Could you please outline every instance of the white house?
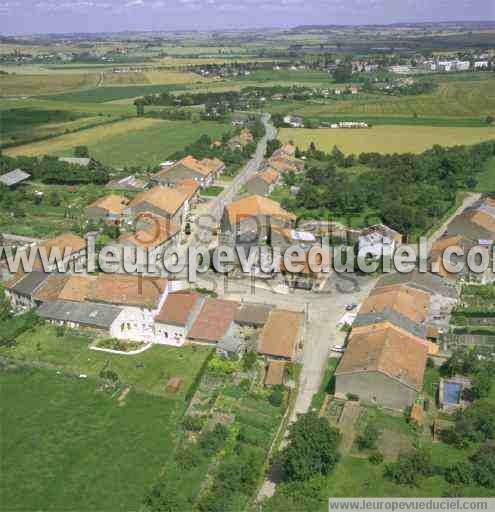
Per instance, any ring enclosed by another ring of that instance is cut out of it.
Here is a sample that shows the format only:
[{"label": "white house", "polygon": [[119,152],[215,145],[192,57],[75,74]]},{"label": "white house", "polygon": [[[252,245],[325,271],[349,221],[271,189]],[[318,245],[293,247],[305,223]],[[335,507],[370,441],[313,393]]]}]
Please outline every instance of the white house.
[{"label": "white house", "polygon": [[359,251],[366,251],[367,254],[373,258],[380,258],[386,256],[392,257],[396,248],[401,243],[402,237],[398,232],[382,224],[378,224],[363,230],[358,240]]}]

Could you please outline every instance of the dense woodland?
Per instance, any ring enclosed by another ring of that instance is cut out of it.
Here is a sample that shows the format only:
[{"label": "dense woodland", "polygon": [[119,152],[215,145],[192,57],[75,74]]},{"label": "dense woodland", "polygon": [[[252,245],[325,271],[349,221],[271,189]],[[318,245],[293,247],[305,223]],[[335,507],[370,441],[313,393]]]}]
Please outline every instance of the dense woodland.
[{"label": "dense woodland", "polygon": [[[458,146],[450,148],[435,146],[421,154],[400,154],[384,155],[377,153],[363,153],[358,156],[350,155],[346,156],[336,147],[329,155],[319,151],[312,145],[304,155],[311,163],[303,176],[286,176],[287,185],[300,185],[300,192],[284,201],[284,206],[291,210],[304,209],[309,214],[343,216],[361,215],[371,212],[381,217],[385,223],[405,234],[422,233],[430,227],[455,204],[457,192],[463,189],[473,189],[477,183],[476,175],[483,170],[485,163],[495,155],[495,141],[490,141],[471,146]],[[359,166],[359,172],[350,172],[347,168]]]}]

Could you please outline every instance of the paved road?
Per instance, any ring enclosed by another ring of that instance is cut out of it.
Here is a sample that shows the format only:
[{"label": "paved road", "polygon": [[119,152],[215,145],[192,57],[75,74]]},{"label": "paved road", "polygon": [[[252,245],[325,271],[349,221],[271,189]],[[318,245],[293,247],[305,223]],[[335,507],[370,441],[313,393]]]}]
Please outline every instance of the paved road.
[{"label": "paved road", "polygon": [[244,166],[234,178],[224,189],[218,196],[208,203],[207,208],[204,212],[198,211],[197,216],[202,213],[210,215],[210,219],[202,219],[202,229],[192,237],[191,245],[195,246],[204,244],[212,239],[212,229],[217,226],[220,221],[225,205],[232,202],[243,186],[260,168],[263,162],[266,149],[267,141],[275,138],[276,134],[276,129],[270,122],[270,118],[269,114],[264,113],[261,118],[266,130],[265,136],[259,141],[254,155]]}]

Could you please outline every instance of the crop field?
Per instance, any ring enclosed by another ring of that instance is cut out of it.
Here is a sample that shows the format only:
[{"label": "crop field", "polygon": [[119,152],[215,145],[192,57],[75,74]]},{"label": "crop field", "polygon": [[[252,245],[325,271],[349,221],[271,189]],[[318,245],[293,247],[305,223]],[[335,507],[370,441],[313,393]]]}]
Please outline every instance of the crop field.
[{"label": "crop field", "polygon": [[18,108],[0,111],[1,122],[0,127],[0,141],[1,145],[8,144],[28,142],[38,138],[49,137],[56,135],[60,135],[87,127],[91,127],[100,124],[109,122],[118,118],[110,114],[97,116],[93,114],[74,111],[60,110],[48,110],[25,108]]},{"label": "crop field", "polygon": [[131,390],[123,401],[98,388],[94,380],[69,378],[44,370],[19,370],[0,373],[0,396],[2,404],[1,427],[1,481],[2,509],[12,511],[55,510],[73,511],[104,510],[108,512],[139,509],[146,491],[156,479],[164,460],[169,456],[181,411],[176,405],[176,401]]},{"label": "crop field", "polygon": [[329,74],[322,71],[291,70],[283,69],[278,70],[258,70],[251,72],[249,75],[236,79],[243,80],[265,82],[280,82],[303,83],[328,84],[332,84],[336,82]]},{"label": "crop field", "polygon": [[149,94],[154,94],[174,90],[186,86],[183,84],[174,85],[170,84],[151,84],[147,85],[127,85],[103,87],[94,87],[89,89],[47,96],[47,99],[63,101],[64,102],[79,102],[100,103],[129,98],[133,98]]},{"label": "crop field", "polygon": [[44,75],[40,74],[28,75],[8,74],[10,75],[0,75],[0,87],[1,95],[9,97],[32,96],[47,94],[55,94],[71,90],[75,90],[87,87],[94,87],[98,82],[98,75],[93,73],[63,74],[54,73]]},{"label": "crop field", "polygon": [[292,141],[302,148],[307,148],[313,141],[317,148],[323,150],[330,150],[336,145],[346,154],[353,153],[358,154],[362,152],[401,153],[407,152],[420,153],[436,144],[447,146],[462,144],[468,145],[495,138],[495,127],[473,128],[437,127],[414,126],[376,126],[370,129],[304,129],[282,128],[279,132],[279,137],[282,142]]},{"label": "crop field", "polygon": [[5,154],[12,156],[17,156],[21,155],[30,156],[34,156],[46,154],[62,154],[63,150],[68,150],[78,145],[89,145],[97,142],[106,137],[125,134],[135,130],[142,130],[160,122],[159,120],[139,118],[132,118],[132,119],[121,121],[107,125],[94,128],[42,141],[15,147],[5,150]]},{"label": "crop field", "polygon": [[167,71],[145,71],[139,72],[117,73],[109,71],[105,72],[103,76],[103,82],[104,86],[111,85],[150,84],[158,85],[183,84],[189,84],[201,82],[207,82],[208,80],[194,73]]},{"label": "crop field", "polygon": [[441,82],[439,87],[434,93],[415,96],[388,96],[375,94],[359,95],[355,98],[323,101],[319,103],[303,103],[299,102],[292,105],[285,103],[271,103],[271,112],[289,113],[306,117],[330,117],[337,114],[353,114],[361,116],[402,116],[411,117],[415,115],[429,117],[472,117],[477,116],[484,119],[487,115],[495,113],[495,79],[490,77],[482,80],[465,80]]}]

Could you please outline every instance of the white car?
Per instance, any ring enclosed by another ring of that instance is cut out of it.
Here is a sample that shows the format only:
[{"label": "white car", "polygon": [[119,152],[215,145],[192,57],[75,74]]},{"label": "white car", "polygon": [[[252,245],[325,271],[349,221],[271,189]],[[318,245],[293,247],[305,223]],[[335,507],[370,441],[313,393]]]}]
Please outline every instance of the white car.
[{"label": "white car", "polygon": [[346,346],[342,345],[334,344],[331,349],[332,351],[341,353],[345,352],[345,347]]}]

